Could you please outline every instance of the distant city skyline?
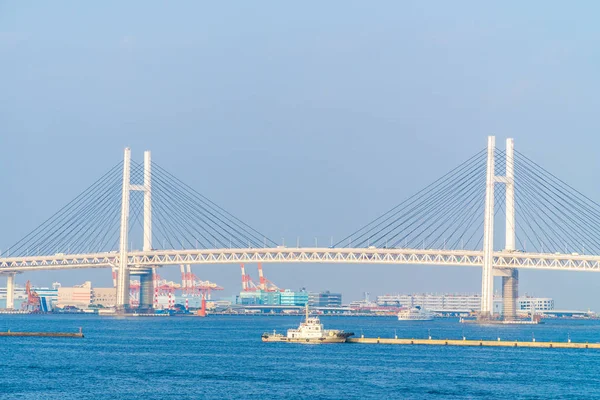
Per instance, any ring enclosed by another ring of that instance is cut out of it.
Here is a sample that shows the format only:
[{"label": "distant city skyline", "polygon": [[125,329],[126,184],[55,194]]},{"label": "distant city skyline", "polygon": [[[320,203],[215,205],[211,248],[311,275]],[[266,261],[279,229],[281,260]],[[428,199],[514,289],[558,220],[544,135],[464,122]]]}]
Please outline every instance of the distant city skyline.
[{"label": "distant city skyline", "polygon": [[[450,291],[440,292],[426,292],[405,291],[403,292],[394,292],[378,293],[366,292],[356,293],[347,297],[344,294],[344,304],[348,304],[355,301],[361,301],[366,299],[366,295],[368,295],[368,300],[374,302],[379,297],[393,296],[424,295],[455,295],[478,296],[481,294],[477,291],[469,292],[454,292]],[[234,298],[244,290],[240,284],[239,288],[230,288],[231,294],[225,287],[223,291],[213,293],[212,299],[225,299]],[[281,287],[282,290],[290,290],[294,291],[305,290],[313,293],[330,291],[335,294],[336,290],[326,289],[315,290],[309,287],[290,288],[286,287]],[[34,280],[31,283],[33,288],[52,288],[57,283],[63,286],[62,282],[53,281],[49,283],[38,282]],[[544,298],[544,296],[536,293],[524,293],[522,292],[518,295],[523,298]],[[92,288],[112,288],[113,286],[109,284],[104,285],[96,284],[92,281],[89,281]],[[502,295],[500,290],[496,290],[494,295],[497,300]],[[85,281],[65,286],[82,286],[87,282]],[[26,284],[22,283],[17,283],[17,287],[24,290]],[[181,284],[181,280],[174,279],[173,282],[177,284]],[[0,289],[5,289],[4,285],[0,284]],[[105,280],[100,280],[103,284]]]}]

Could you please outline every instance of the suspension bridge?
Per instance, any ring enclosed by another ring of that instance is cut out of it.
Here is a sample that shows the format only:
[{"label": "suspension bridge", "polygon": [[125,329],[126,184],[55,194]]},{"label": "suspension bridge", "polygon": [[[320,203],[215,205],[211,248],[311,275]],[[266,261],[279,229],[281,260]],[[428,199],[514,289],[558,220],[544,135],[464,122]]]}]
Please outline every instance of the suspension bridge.
[{"label": "suspension bridge", "polygon": [[[174,265],[260,263],[328,263],[393,264],[478,267],[482,269],[481,315],[488,318],[493,312],[493,276],[501,276],[505,319],[515,319],[519,269],[582,271],[600,271],[600,204],[575,189],[515,149],[513,139],[507,139],[504,150],[496,148],[495,137],[490,136],[486,147],[429,185],[330,247],[287,247],[279,245],[209,199],[151,160],[151,152],[145,151],[143,164],[133,161],[128,147],[124,152],[124,158],[69,203],[0,255],[0,274],[7,276],[7,308],[14,307],[14,280],[16,274],[30,271],[87,268],[110,268],[117,271],[117,309],[124,312],[129,309],[130,276],[140,276],[140,308],[152,308],[154,278],[157,268]],[[141,249],[135,250],[131,238],[141,238]]]}]

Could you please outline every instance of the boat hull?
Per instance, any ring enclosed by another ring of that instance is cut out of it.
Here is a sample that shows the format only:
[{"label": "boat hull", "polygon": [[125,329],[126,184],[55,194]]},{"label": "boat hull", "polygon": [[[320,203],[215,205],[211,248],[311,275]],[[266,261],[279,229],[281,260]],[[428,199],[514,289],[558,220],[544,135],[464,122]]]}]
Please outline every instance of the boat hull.
[{"label": "boat hull", "polygon": [[296,338],[288,338],[284,336],[280,337],[276,337],[270,336],[267,337],[263,336],[262,339],[263,342],[282,342],[289,343],[312,344],[318,344],[341,343],[345,343],[347,339],[346,337],[335,337],[313,338],[306,339]]},{"label": "boat hull", "polygon": [[398,320],[401,321],[433,321],[433,317],[421,318],[400,318],[399,316]]},{"label": "boat hull", "polygon": [[305,321],[301,323],[297,329],[287,329],[287,335],[274,331],[271,333],[265,332],[261,337],[263,342],[295,343],[306,344],[317,344],[340,343],[346,342],[347,338],[354,334],[351,332],[345,332],[342,330],[325,330],[318,317],[310,317],[309,314],[308,304],[306,304],[305,316],[306,315]]},{"label": "boat hull", "polygon": [[458,321],[461,323],[468,324],[491,325],[533,325],[544,324],[544,321],[535,320],[531,321],[532,320],[512,320],[508,321],[502,320],[492,320],[464,319],[462,318]]}]

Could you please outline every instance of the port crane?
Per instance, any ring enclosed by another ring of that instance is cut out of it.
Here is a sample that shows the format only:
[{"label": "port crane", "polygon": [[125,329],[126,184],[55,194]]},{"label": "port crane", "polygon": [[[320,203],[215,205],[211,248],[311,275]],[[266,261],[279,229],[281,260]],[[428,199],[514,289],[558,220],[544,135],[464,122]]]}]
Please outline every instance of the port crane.
[{"label": "port crane", "polygon": [[[175,306],[175,294],[176,290],[180,290],[184,296],[201,296],[202,300],[201,310],[199,314],[205,314],[206,306],[206,300],[210,300],[210,295],[212,291],[217,291],[224,290],[224,288],[213,282],[206,280],[201,280],[192,272],[190,264],[185,265],[180,265],[181,279],[181,284],[161,278],[159,274],[153,274],[154,290],[154,307],[158,309],[158,296],[168,296],[168,302],[167,308],[172,310]],[[139,296],[141,285],[140,280],[130,280],[130,304],[135,307],[139,305]],[[270,288],[275,287],[272,283],[264,278],[262,272],[262,267],[259,267],[262,285]],[[117,281],[117,270],[113,268],[112,272],[113,286],[116,287]],[[260,288],[252,282],[249,276],[247,277],[255,291]],[[244,269],[242,264],[242,269],[243,277],[245,274]],[[188,302],[186,298],[186,311]]]},{"label": "port crane", "polygon": [[259,290],[259,286],[254,283],[249,274],[246,274],[245,270],[245,266],[242,262],[241,266],[242,286],[242,291],[249,292],[253,292]]},{"label": "port crane", "polygon": [[194,281],[196,285],[195,287],[199,292],[201,296],[201,308],[198,312],[198,316],[206,316],[206,300],[210,298],[210,292],[214,290],[223,290],[223,287],[217,285],[209,281]]},{"label": "port crane", "polygon": [[27,301],[21,304],[22,310],[35,312],[40,310],[40,297],[31,287],[29,279],[26,283],[26,289]]},{"label": "port crane", "polygon": [[191,269],[191,265],[181,265],[180,268],[182,279],[181,288],[182,294],[186,295],[197,296],[204,294],[209,296],[211,291],[216,290],[223,290],[223,288],[215,283],[211,282],[207,280],[206,281],[199,279],[196,275],[192,273]]},{"label": "port crane", "polygon": [[267,292],[280,292],[284,290],[281,289],[272,282],[265,278],[262,266],[262,263],[258,263],[259,284],[257,285],[252,279],[249,274],[246,274],[245,269],[245,265],[241,263],[242,283],[242,291],[249,292],[254,292],[259,290]]},{"label": "port crane", "polygon": [[[185,265],[181,264],[180,269],[182,280],[181,288],[184,295],[201,296],[201,309],[197,311],[199,316],[206,316],[206,300],[210,299],[210,295],[211,291],[223,290],[223,288],[215,283],[198,279],[196,275],[192,273],[191,266],[190,264]],[[186,311],[188,308],[188,299],[186,299]]]},{"label": "port crane", "polygon": [[273,283],[264,277],[263,269],[262,267],[262,263],[258,263],[259,282],[259,286],[262,291],[271,292],[281,292],[285,290],[278,288],[274,283]]}]

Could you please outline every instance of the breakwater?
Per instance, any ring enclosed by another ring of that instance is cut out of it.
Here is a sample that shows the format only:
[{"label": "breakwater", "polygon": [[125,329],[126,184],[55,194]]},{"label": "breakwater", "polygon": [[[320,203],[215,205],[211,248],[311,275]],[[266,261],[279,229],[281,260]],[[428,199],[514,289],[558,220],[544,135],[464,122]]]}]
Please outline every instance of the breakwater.
[{"label": "breakwater", "polygon": [[514,347],[537,348],[556,348],[579,349],[600,349],[600,343],[562,342],[526,341],[479,340],[475,340],[427,339],[390,338],[362,338],[351,338],[347,339],[347,343],[371,344],[419,345],[440,346],[488,347]]}]

